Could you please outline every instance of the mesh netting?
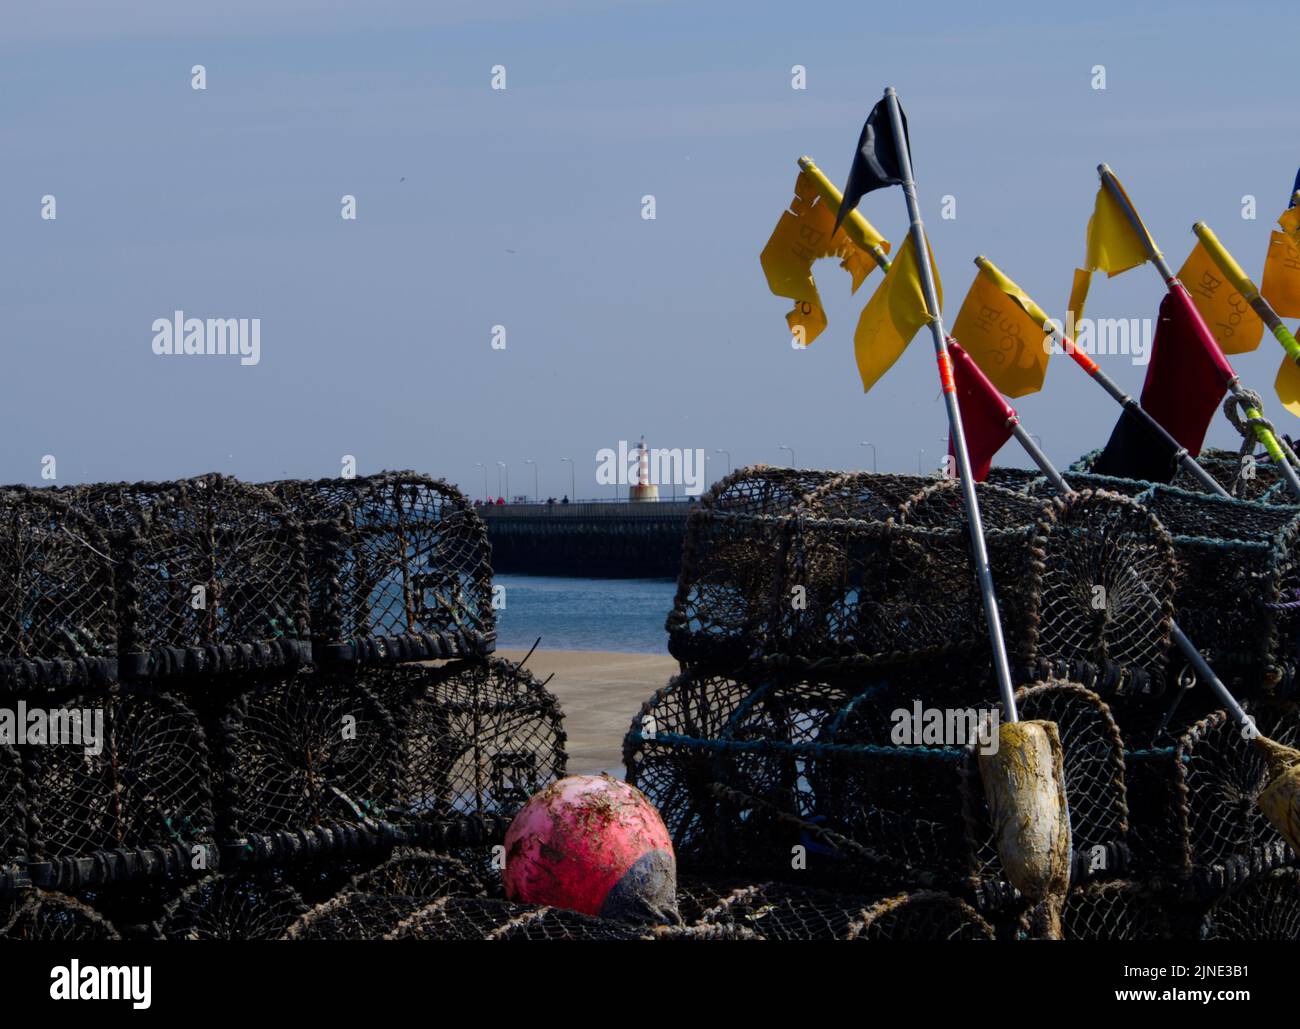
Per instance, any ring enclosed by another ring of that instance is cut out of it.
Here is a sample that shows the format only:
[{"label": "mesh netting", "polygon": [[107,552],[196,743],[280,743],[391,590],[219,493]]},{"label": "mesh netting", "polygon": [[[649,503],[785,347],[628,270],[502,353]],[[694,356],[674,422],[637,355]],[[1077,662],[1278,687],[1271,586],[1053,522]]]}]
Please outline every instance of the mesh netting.
[{"label": "mesh netting", "polygon": [[397,925],[439,897],[476,897],[487,892],[480,878],[463,860],[444,854],[402,848],[375,869],[357,875],[333,897],[313,907],[292,924],[284,935],[284,939],[380,939],[394,930]]},{"label": "mesh netting", "polygon": [[273,482],[270,486],[305,523],[308,541],[314,650],[318,661],[385,661],[462,656],[489,651],[495,641],[495,621],[491,603],[490,550],[484,523],[455,486],[410,472],[397,472],[363,478]]},{"label": "mesh netting", "polygon": [[[683,866],[741,873],[790,867],[791,847],[801,845],[824,854],[829,832],[832,855],[811,864],[808,879],[928,885],[1000,880],[1001,875],[973,749],[924,736],[913,745],[900,735],[924,710],[938,711],[949,729],[976,744],[979,710],[997,709],[989,673],[960,664],[866,668],[840,675],[802,673],[777,662],[750,670],[741,678],[687,672],[651,698],[634,721],[623,748],[628,778],[660,808]],[[1108,871],[1123,858],[1128,825],[1121,738],[1107,707],[1094,693],[1070,682],[1047,681],[1019,692],[1025,716],[1056,721],[1065,751],[1065,773],[1077,849]]]},{"label": "mesh netting", "polygon": [[1142,502],[1169,531],[1183,572],[1175,600],[1178,624],[1240,698],[1260,695],[1296,666],[1300,626],[1300,575],[1296,538],[1300,530],[1300,515],[1296,509],[1200,495],[1168,487],[1156,487],[1141,497]]},{"label": "mesh netting", "polygon": [[1180,907],[1174,895],[1146,883],[1126,880],[1088,882],[1071,890],[1066,898],[1061,917],[1062,938],[1068,940],[1168,940],[1173,932],[1169,910]]},{"label": "mesh netting", "polygon": [[[1195,459],[1206,472],[1235,498],[1269,503],[1292,504],[1294,499],[1270,458],[1265,453],[1251,453],[1244,457],[1236,450],[1206,449]],[[1072,486],[1094,485],[1132,495],[1142,492],[1155,484],[1142,480],[1096,475],[1092,470],[1102,451],[1096,450],[1084,455],[1068,468],[1067,477]],[[1170,482],[1178,488],[1203,495],[1213,495],[1213,491],[1180,465]]]},{"label": "mesh netting", "polygon": [[801,888],[778,882],[755,884],[689,880],[679,884],[678,896],[683,918],[692,927],[713,926],[747,929],[753,938],[781,941],[810,940],[910,940],[993,939],[993,929],[973,908],[957,897],[935,891],[920,891],[879,899]]},{"label": "mesh netting", "polygon": [[323,825],[362,824],[384,816],[396,800],[399,765],[398,735],[390,713],[380,704],[366,684],[346,675],[293,675],[257,681],[235,700],[221,721],[219,743],[213,746],[220,760],[223,785],[221,809],[223,835],[234,837]]},{"label": "mesh netting", "polygon": [[508,819],[544,785],[564,775],[566,760],[562,714],[556,697],[524,667],[501,660],[450,663],[440,668],[402,666],[368,671],[365,680],[392,715],[398,734],[398,769],[394,783],[402,816],[419,823],[445,822],[471,815],[486,819]]},{"label": "mesh netting", "polygon": [[33,856],[50,861],[112,849],[172,844],[188,845],[212,839],[213,805],[206,739],[195,715],[181,700],[169,695],[133,691],[108,695],[65,698],[59,702],[62,711],[79,714],[86,728],[80,741],[43,744],[30,743],[22,748],[27,764],[26,785],[30,815],[30,843]]},{"label": "mesh netting", "polygon": [[460,898],[444,897],[427,904],[396,925],[384,939],[466,940],[632,940],[646,935],[646,928],[593,917],[558,908],[536,907],[487,898]]},{"label": "mesh netting", "polygon": [[1034,546],[1042,560],[1032,625],[1034,658],[1049,661],[1083,661],[1120,666],[1162,683],[1173,617],[1173,595],[1178,571],[1169,535],[1149,512],[1133,501],[1114,493],[1085,490],[1050,501],[1040,512]]},{"label": "mesh netting", "polygon": [[158,926],[158,933],[162,938],[177,940],[262,940],[279,938],[305,909],[304,903],[293,889],[271,873],[217,874],[201,880],[184,891],[167,909]]},{"label": "mesh netting", "polygon": [[117,639],[113,569],[108,543],[96,526],[49,493],[30,490],[0,491],[0,565],[6,572],[0,579],[0,685],[42,685],[99,684],[112,678],[116,671]]},{"label": "mesh netting", "polygon": [[90,942],[117,940],[121,938],[115,928],[93,909],[71,897],[59,893],[36,890],[16,910],[5,924],[0,924],[0,939],[66,942]]},{"label": "mesh netting", "polygon": [[16,748],[0,743],[0,872],[15,858],[27,856],[29,846],[28,835],[29,811],[27,801],[25,777],[20,755]]},{"label": "mesh netting", "polygon": [[1268,874],[1259,876],[1233,889],[1210,905],[1201,924],[1202,939],[1242,941],[1255,940],[1300,941],[1300,872],[1294,869],[1278,869]]},{"label": "mesh netting", "polygon": [[267,491],[225,476],[213,474],[170,483],[94,484],[57,490],[75,509],[97,523],[107,537],[116,569],[118,619],[119,671],[125,678],[296,665],[305,654],[308,625],[306,572],[301,524]]},{"label": "mesh netting", "polygon": [[[1145,866],[1196,879],[1202,889],[1219,890],[1260,870],[1294,862],[1295,855],[1258,809],[1256,798],[1269,780],[1266,765],[1256,745],[1244,737],[1240,726],[1220,710],[1192,723],[1169,745],[1129,752],[1128,781],[1138,858]],[[1260,733],[1291,747],[1298,742],[1296,711],[1289,706],[1279,705],[1260,709],[1254,714]]]}]

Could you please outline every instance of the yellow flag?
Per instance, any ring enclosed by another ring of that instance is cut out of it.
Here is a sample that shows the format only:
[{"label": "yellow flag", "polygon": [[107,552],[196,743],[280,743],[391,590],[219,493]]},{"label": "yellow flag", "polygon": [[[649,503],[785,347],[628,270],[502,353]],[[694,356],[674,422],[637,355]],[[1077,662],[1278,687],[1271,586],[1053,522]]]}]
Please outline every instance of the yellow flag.
[{"label": "yellow flag", "polygon": [[1300,369],[1289,355],[1284,356],[1275,381],[1275,388],[1279,398],[1288,411],[1300,418]]},{"label": "yellow flag", "polygon": [[1083,269],[1076,269],[1073,276],[1072,287],[1066,311],[1073,314],[1073,324],[1077,324],[1082,320],[1084,309],[1090,286],[1091,273]]},{"label": "yellow flag", "polygon": [[1045,334],[1028,313],[1027,305],[1033,302],[1007,279],[1007,285],[1015,292],[1009,293],[991,280],[982,272],[978,271],[953,327],[953,335],[1000,392],[1012,398],[1036,392],[1042,388],[1047,368],[1049,353],[1043,345]]},{"label": "yellow flag", "polygon": [[1289,236],[1284,233],[1273,231],[1270,236],[1270,242],[1264,268],[1261,293],[1281,318],[1300,318],[1300,252]]},{"label": "yellow flag", "polygon": [[1244,298],[1225,277],[1212,257],[1199,240],[1176,275],[1192,296],[1193,302],[1225,354],[1237,354],[1252,351],[1259,346],[1264,330],[1263,322]]},{"label": "yellow flag", "polygon": [[[909,234],[881,283],[862,312],[855,333],[855,354],[864,389],[868,391],[898,358],[919,329],[932,319],[925,304],[912,238]],[[931,251],[930,261],[940,305],[942,305],[942,288]]]},{"label": "yellow flag", "polygon": [[[794,199],[789,210],[784,213],[759,258],[773,294],[795,300],[795,308],[786,316],[793,337],[802,345],[810,345],[826,326],[827,320],[812,273],[812,265],[818,259],[832,256],[841,258],[841,266],[850,273],[854,293],[876,265],[872,257],[852,242],[842,227],[832,235],[835,213],[822,200],[809,176],[801,171],[796,181]],[[888,253],[890,243],[878,236],[870,240]]]},{"label": "yellow flag", "polygon": [[1143,241],[1143,235],[1132,225],[1118,202],[1104,183],[1097,194],[1094,212],[1088,224],[1086,267],[1088,271],[1106,271],[1112,277],[1135,267],[1149,260],[1148,241]]},{"label": "yellow flag", "polygon": [[1074,313],[1076,321],[1082,318],[1090,281],[1091,272],[1100,270],[1112,277],[1146,262],[1155,246],[1144,226],[1140,231],[1132,225],[1120,205],[1104,182],[1100,187],[1095,202],[1094,211],[1088,223],[1085,268],[1075,271],[1069,307]]},{"label": "yellow flag", "polygon": [[1300,247],[1300,206],[1287,208],[1278,219],[1279,224],[1298,247]]}]

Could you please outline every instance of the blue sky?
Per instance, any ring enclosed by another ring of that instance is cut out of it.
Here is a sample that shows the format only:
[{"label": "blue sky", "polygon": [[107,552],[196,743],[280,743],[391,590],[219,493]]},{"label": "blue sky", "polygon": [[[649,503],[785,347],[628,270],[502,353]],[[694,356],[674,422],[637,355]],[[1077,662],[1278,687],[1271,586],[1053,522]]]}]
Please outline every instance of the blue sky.
[{"label": "blue sky", "polygon": [[[919,189],[952,320],[983,252],[1057,315],[1082,254],[1100,160],[1116,169],[1175,269],[1192,246],[1191,222],[1203,217],[1257,279],[1270,230],[1300,162],[1290,7],[1280,4],[907,5],[605,2],[236,2],[212,4],[7,1],[0,15],[0,343],[8,368],[0,462],[6,482],[39,482],[42,455],[56,455],[60,481],[168,478],[216,469],[252,479],[338,474],[342,454],[356,455],[361,472],[412,466],[482,492],[482,464],[509,463],[512,493],[533,489],[526,457],[540,462],[542,494],[567,492],[572,456],[580,495],[593,495],[596,451],[645,434],[652,446],[691,448],[731,452],[735,464],[786,461],[785,443],[803,466],[860,467],[873,440],[884,470],[936,464],[946,426],[924,335],[865,397],[853,365],[851,332],[876,276],[854,297],[833,261],[817,267],[831,326],[808,352],[790,350],[782,301],[766,291],[757,256],[792,193],[796,157],[808,152],[841,184],[863,118],[886,84],[897,86],[908,113]],[[1105,441],[1117,410],[1074,366],[1056,358],[1043,393],[1017,402],[1025,422],[1060,465]],[[160,358],[151,351],[152,322],[180,308],[193,317],[260,317],[263,359],[255,368],[221,357]],[[1089,315],[1154,318],[1162,287],[1149,266],[1093,285]],[[1233,361],[1246,383],[1264,392],[1280,429],[1299,429],[1270,393],[1281,350],[1270,340]],[[870,194],[861,209],[895,243],[907,225],[900,191]],[[1145,369],[1113,356],[1104,365],[1127,388],[1139,390]],[[1220,416],[1209,440],[1235,446],[1233,431]],[[1241,196],[1258,196],[1258,220],[1241,220]],[[357,197],[357,221],[339,218],[341,195]],[[790,89],[791,65],[807,66],[807,90]],[[506,65],[508,89],[490,90],[492,65]],[[40,219],[43,195],[57,197],[57,221]],[[208,89],[190,89],[192,65],[205,65]],[[943,195],[957,197],[956,220],[939,218]],[[1107,90],[1090,88],[1093,65],[1106,65]],[[657,220],[639,217],[645,193],[656,196]],[[507,327],[506,350],[490,348],[494,324]]]}]

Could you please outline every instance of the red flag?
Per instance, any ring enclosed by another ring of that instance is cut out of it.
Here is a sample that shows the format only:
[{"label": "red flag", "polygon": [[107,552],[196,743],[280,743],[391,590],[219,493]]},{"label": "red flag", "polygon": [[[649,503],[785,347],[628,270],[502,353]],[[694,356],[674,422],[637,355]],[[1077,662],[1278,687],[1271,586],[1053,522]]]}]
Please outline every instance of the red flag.
[{"label": "red flag", "polygon": [[1141,406],[1194,456],[1199,454],[1209,424],[1235,373],[1215,341],[1211,332],[1181,283],[1175,283],[1162,301],[1150,360],[1141,397]]},{"label": "red flag", "polygon": [[[994,455],[1012,436],[1012,428],[1018,420],[1017,414],[974,361],[954,339],[949,338],[947,344],[952,360],[956,393],[974,481],[982,481],[987,477]],[[949,454],[954,454],[950,439]]]}]

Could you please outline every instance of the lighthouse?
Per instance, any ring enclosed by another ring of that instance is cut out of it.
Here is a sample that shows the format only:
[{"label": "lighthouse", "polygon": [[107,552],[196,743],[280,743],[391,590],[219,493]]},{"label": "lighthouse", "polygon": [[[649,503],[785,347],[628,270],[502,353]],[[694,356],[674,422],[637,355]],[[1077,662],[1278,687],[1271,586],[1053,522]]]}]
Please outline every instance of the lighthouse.
[{"label": "lighthouse", "polygon": [[638,445],[638,482],[630,487],[629,494],[631,502],[655,502],[659,500],[658,487],[650,482],[649,453],[644,437],[642,436]]}]

